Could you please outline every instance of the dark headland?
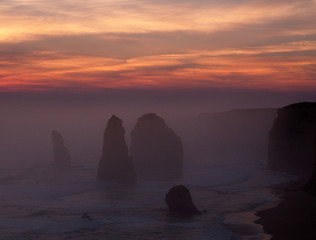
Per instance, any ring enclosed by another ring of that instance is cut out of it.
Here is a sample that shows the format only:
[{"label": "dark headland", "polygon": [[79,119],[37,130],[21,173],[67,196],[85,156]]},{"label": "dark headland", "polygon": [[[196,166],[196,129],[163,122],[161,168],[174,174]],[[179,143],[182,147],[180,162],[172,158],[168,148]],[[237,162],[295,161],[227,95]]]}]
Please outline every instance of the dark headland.
[{"label": "dark headland", "polygon": [[298,180],[287,183],[276,185],[271,187],[273,193],[279,196],[281,202],[273,208],[262,210],[255,214],[260,218],[255,222],[262,225],[264,231],[272,236],[271,240],[316,240],[316,184],[315,180],[316,168],[316,103],[299,103],[287,106],[278,110],[278,115],[270,132],[269,147],[269,165],[270,169],[291,173],[297,176]]}]

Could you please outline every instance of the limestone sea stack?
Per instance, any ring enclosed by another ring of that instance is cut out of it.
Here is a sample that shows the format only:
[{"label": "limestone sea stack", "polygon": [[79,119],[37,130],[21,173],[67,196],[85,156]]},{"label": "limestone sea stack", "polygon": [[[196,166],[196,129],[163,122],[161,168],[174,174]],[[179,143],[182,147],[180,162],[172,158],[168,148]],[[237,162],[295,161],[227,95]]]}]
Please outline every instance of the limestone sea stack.
[{"label": "limestone sea stack", "polygon": [[316,102],[302,102],[300,103],[292,104],[279,109],[277,117],[275,120],[269,135],[269,160],[268,167],[275,170],[288,171],[295,173],[295,171],[309,170],[313,169],[314,163],[314,135],[316,127]]},{"label": "limestone sea stack", "polygon": [[165,197],[165,201],[169,208],[170,213],[171,212],[178,213],[188,215],[196,215],[201,214],[201,211],[197,209],[195,205],[193,203],[190,191],[183,185],[177,185],[173,187],[167,192],[167,193]]},{"label": "limestone sea stack", "polygon": [[58,131],[54,130],[53,129],[51,136],[53,144],[54,163],[55,165],[60,166],[70,166],[71,163],[71,159],[68,150],[65,146],[64,143],[64,139],[62,135]]},{"label": "limestone sea stack", "polygon": [[129,157],[128,152],[128,148],[125,141],[125,131],[122,125],[122,120],[116,116],[112,115],[107,124],[104,134],[103,143],[102,156],[99,164],[97,176],[97,180],[104,182],[115,182],[119,183],[132,184],[136,182],[136,176],[134,168],[131,157]]},{"label": "limestone sea stack", "polygon": [[162,118],[153,113],[148,113],[139,118],[131,134],[132,141],[131,146],[131,153],[135,166],[138,175],[144,179],[157,180],[168,180],[177,179],[182,176],[183,158],[183,148],[181,139],[172,129],[168,127]]}]

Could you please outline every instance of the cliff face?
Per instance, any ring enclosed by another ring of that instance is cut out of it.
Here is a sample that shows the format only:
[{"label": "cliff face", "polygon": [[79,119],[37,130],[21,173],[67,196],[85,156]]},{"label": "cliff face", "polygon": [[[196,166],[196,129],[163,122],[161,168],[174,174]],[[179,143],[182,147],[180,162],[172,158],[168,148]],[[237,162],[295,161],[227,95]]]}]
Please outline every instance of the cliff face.
[{"label": "cliff face", "polygon": [[106,128],[104,132],[103,144],[102,155],[99,165],[98,169],[97,178],[100,181],[108,182],[129,183],[136,183],[136,176],[133,164],[131,159],[128,155],[128,150],[127,146],[125,142],[125,131],[122,125],[122,120],[114,115],[109,119]]},{"label": "cliff face", "polygon": [[132,139],[131,152],[137,171],[142,177],[152,179],[158,178],[167,179],[175,179],[182,176],[183,158],[183,150],[182,141],[172,129],[168,127],[163,119],[152,113],[149,113],[139,118],[131,134]]},{"label": "cliff face", "polygon": [[59,166],[69,166],[71,163],[71,161],[69,153],[67,148],[65,147],[64,142],[63,136],[57,131],[55,130],[53,130],[51,136],[53,144],[54,163]]},{"label": "cliff face", "polygon": [[315,130],[314,139],[314,165],[313,172],[311,177],[304,187],[304,190],[307,192],[313,194],[311,195],[316,195],[316,132]]},{"label": "cliff face", "polygon": [[303,169],[312,169],[314,162],[314,151],[313,147],[314,139],[314,135],[316,127],[316,103],[303,102],[304,103],[293,104],[282,108],[278,110],[278,114],[269,135],[269,161],[268,168],[278,170]]},{"label": "cliff face", "polygon": [[199,115],[197,126],[198,126],[198,144],[197,148],[204,154],[209,154],[212,158],[213,156],[220,157],[226,154],[231,154],[233,155],[241,153],[242,154],[247,153],[266,155],[268,148],[268,134],[275,118],[277,109],[236,109],[226,112],[203,113]]}]

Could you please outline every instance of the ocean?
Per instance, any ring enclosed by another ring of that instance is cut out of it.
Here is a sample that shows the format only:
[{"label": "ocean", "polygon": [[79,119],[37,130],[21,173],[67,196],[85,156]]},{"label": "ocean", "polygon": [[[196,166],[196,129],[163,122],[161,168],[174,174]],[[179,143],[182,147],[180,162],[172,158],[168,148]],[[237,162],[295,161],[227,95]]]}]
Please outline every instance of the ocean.
[{"label": "ocean", "polygon": [[[96,178],[97,163],[74,164],[70,169],[61,169],[47,163],[11,164],[4,164],[0,171],[0,240],[40,240],[74,239],[78,240],[111,239],[161,239],[184,240],[201,239],[210,240],[269,239],[269,236],[264,233],[261,226],[254,223],[256,210],[278,199],[269,190],[268,185],[289,181],[294,177],[281,173],[267,170],[264,163],[256,156],[238,156],[233,159],[216,161],[199,161],[187,160],[185,165],[183,178],[177,181],[161,181],[157,182],[141,181],[134,185],[127,185],[104,183],[97,183]],[[205,210],[203,214],[187,218],[183,218],[169,214],[164,199],[165,195],[170,188],[178,184],[184,184],[189,188],[195,205],[201,210]],[[81,217],[85,212],[91,219]]]}]

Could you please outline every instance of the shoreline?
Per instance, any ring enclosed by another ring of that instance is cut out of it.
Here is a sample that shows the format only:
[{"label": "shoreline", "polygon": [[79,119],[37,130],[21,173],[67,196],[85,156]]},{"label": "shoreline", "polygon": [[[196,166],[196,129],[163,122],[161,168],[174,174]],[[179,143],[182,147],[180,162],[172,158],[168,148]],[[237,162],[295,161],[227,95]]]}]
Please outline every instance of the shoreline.
[{"label": "shoreline", "polygon": [[302,189],[306,181],[305,177],[296,180],[271,186],[270,189],[275,196],[279,199],[279,204],[270,208],[265,208],[256,212],[255,215],[259,218],[253,222],[260,225],[261,225],[265,233],[271,236],[271,240],[316,240],[316,197],[304,192]]},{"label": "shoreline", "polygon": [[[264,203],[246,210],[238,212],[231,213],[225,216],[225,221],[223,222],[224,226],[232,232],[242,237],[242,239],[251,239],[270,240],[273,236],[265,231],[264,230],[262,225],[256,222],[260,218],[256,213],[264,210],[273,208],[279,205],[282,201],[279,194],[273,193],[271,187],[267,187],[263,189],[270,193],[268,194],[274,195],[272,199]],[[280,185],[279,183],[274,186]]]}]

